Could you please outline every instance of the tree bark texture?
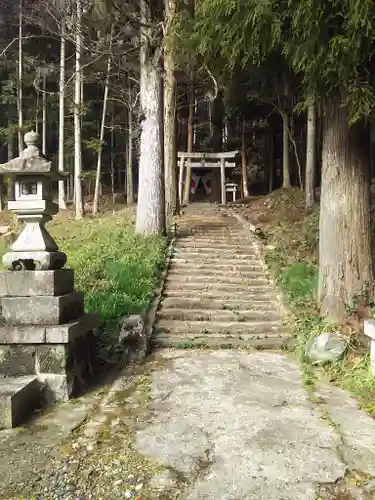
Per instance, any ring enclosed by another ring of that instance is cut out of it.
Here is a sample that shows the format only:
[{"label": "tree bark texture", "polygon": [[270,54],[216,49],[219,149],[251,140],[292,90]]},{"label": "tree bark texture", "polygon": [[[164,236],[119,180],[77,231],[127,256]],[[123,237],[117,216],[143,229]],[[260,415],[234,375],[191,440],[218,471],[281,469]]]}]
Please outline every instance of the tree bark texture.
[{"label": "tree bark texture", "polygon": [[150,38],[147,26],[151,20],[150,8],[147,0],[141,0],[141,20],[144,27],[141,30],[141,45],[140,62],[141,66],[140,85],[140,104],[142,113],[140,147],[138,194],[136,224],[136,232],[143,234],[155,234],[164,232],[165,226],[164,184],[163,159],[163,120],[161,82],[161,73],[158,63],[150,50],[149,43]]},{"label": "tree bark texture", "polygon": [[[193,123],[194,119],[195,97],[194,87],[193,84],[190,84],[189,89],[189,102],[188,125],[187,148],[187,152],[189,153],[193,152],[193,147],[194,127]],[[185,179],[184,190],[183,203],[188,203],[190,198],[191,176],[191,167],[186,165],[186,175]]]},{"label": "tree bark texture", "polygon": [[265,189],[270,193],[273,191],[274,181],[275,166],[274,165],[274,131],[272,127],[268,127],[266,131],[265,144],[266,148],[265,153],[265,161],[267,165],[266,169],[267,175],[265,180],[266,184]]},{"label": "tree bark texture", "polygon": [[[175,75],[175,66],[172,48],[167,46],[164,50],[164,167],[165,189],[165,210],[167,220],[177,213],[177,136],[176,120],[177,104],[177,87]],[[166,10],[167,36],[177,8],[177,0],[166,0]]]},{"label": "tree bark texture", "polygon": [[358,123],[349,128],[347,110],[341,104],[340,100],[336,99],[327,106],[324,121],[320,221],[319,260],[319,283],[318,296],[322,315],[335,322],[345,319],[346,306],[352,303],[353,297],[367,285],[372,292],[373,277],[371,251],[371,236],[370,215],[371,211],[370,194],[370,170],[368,149],[364,137],[364,127],[362,123]]},{"label": "tree bark texture", "polygon": [[82,150],[81,127],[82,86],[81,52],[81,23],[82,15],[81,0],[76,0],[76,7],[77,21],[76,25],[75,70],[75,81],[74,104],[74,179],[75,201],[75,219],[83,219],[83,210],[82,187],[81,179],[82,163]]},{"label": "tree bark texture", "polygon": [[315,201],[315,186],[316,164],[316,114],[315,105],[313,104],[308,107],[307,126],[307,135],[306,158],[305,194],[305,205],[307,209],[312,207]]},{"label": "tree bark texture", "polygon": [[[109,56],[107,62],[107,71],[104,92],[103,100],[102,115],[99,138],[99,147],[97,159],[97,168],[95,180],[95,184],[93,204],[93,214],[97,213],[99,209],[99,191],[100,187],[102,166],[103,146],[104,141],[105,125],[107,112],[107,108],[109,89],[109,83],[111,67],[111,56]],[[111,41],[112,43],[112,30],[111,32]],[[111,48],[111,42],[109,47]]]},{"label": "tree bark texture", "polygon": [[[65,46],[64,29],[62,25],[62,30],[60,42],[60,64],[59,87],[59,135],[58,158],[58,168],[60,172],[64,172],[64,153],[65,125],[65,56],[66,48]],[[63,180],[59,180],[59,209],[66,209],[66,203],[65,184]]]},{"label": "tree bark texture", "polygon": [[245,135],[246,123],[244,119],[243,118],[242,125],[242,131],[241,138],[242,146],[241,165],[242,189],[243,193],[243,197],[249,197],[248,182],[247,163],[246,146]]},{"label": "tree bark texture", "polygon": [[23,131],[23,68],[23,0],[19,0],[19,29],[18,52],[18,71],[17,94],[18,123],[18,151],[19,155],[23,150],[24,148]]},{"label": "tree bark texture", "polygon": [[291,188],[290,169],[290,164],[289,141],[289,118],[287,112],[282,113],[283,129],[283,188]]},{"label": "tree bark texture", "polygon": [[44,73],[43,78],[43,85],[42,106],[42,154],[46,156],[47,150],[47,107],[46,80],[46,76]]},{"label": "tree bark texture", "polygon": [[131,94],[130,79],[129,82],[129,88],[128,93],[129,97],[128,116],[128,144],[127,151],[128,159],[127,157],[126,180],[126,194],[127,204],[133,204],[134,202],[133,174],[133,110],[131,104]]}]

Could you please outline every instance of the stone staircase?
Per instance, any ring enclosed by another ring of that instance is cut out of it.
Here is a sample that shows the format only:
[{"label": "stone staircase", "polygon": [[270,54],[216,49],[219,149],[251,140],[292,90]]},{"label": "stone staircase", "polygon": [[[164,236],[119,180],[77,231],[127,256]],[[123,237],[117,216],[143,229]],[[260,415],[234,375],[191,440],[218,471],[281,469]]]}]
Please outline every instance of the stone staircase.
[{"label": "stone staircase", "polygon": [[154,347],[192,347],[196,346],[217,347],[250,347],[276,349],[288,343],[290,337],[281,324],[281,312],[279,303],[273,287],[267,279],[263,265],[258,255],[255,241],[242,227],[237,220],[219,213],[213,213],[183,218],[177,228],[176,242],[171,258],[162,298],[156,317],[152,339]]}]

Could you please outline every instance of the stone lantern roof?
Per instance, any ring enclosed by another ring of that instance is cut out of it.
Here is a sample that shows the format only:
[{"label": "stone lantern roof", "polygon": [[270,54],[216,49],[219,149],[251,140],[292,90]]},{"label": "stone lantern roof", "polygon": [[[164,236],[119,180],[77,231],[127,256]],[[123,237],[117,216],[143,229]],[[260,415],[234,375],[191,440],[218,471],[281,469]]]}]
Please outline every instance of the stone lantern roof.
[{"label": "stone lantern roof", "polygon": [[0,165],[0,175],[4,175],[12,177],[20,175],[41,175],[52,180],[64,180],[69,174],[66,172],[59,172],[50,160],[49,162],[41,153],[37,145],[39,141],[39,134],[33,131],[25,134],[24,141],[25,139],[26,148],[21,152],[20,156],[4,164]]}]

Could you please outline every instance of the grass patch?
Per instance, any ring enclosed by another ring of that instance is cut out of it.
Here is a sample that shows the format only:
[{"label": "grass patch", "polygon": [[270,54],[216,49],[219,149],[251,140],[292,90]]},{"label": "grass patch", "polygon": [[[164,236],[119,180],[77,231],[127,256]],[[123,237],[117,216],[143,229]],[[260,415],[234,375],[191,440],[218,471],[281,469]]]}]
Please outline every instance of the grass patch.
[{"label": "grass patch", "polygon": [[[369,413],[375,415],[375,377],[371,375],[369,368],[369,353],[359,344],[357,333],[351,334],[346,324],[339,327],[348,341],[348,353],[340,362],[318,366],[313,366],[306,360],[305,353],[306,342],[325,331],[337,331],[338,327],[328,323],[319,316],[316,300],[316,294],[318,279],[319,205],[307,212],[304,208],[303,193],[294,189],[277,191],[257,202],[262,218],[268,222],[262,226],[266,233],[270,250],[266,251],[265,258],[267,266],[282,294],[289,311],[285,321],[296,338],[295,353],[302,362],[303,380],[308,389],[312,390],[318,377],[322,377],[326,380],[351,392],[358,398],[361,407]],[[248,216],[255,224],[254,215],[257,207],[250,206]],[[362,295],[353,298],[354,306],[363,299]]]},{"label": "grass patch", "polygon": [[[94,218],[88,217],[81,221],[59,218],[49,224],[49,229],[62,251],[66,253],[68,259],[67,266],[75,270],[75,285],[77,290],[85,293],[85,309],[89,312],[98,312],[101,318],[102,330],[100,342],[103,347],[102,355],[113,347],[117,338],[117,325],[120,317],[141,312],[147,305],[152,296],[159,269],[164,265],[167,245],[167,240],[163,237],[145,237],[135,234],[128,212],[124,211],[117,214]],[[7,250],[4,244],[0,246],[1,255]],[[106,356],[111,358],[111,352]]]}]

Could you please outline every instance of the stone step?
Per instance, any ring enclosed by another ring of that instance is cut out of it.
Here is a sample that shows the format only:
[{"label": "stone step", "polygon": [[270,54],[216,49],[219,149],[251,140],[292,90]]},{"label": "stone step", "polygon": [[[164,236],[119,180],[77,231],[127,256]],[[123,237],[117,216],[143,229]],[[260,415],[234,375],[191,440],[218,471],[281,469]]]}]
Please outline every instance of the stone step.
[{"label": "stone step", "polygon": [[186,321],[191,321],[240,322],[258,322],[277,321],[281,319],[280,314],[276,311],[243,310],[215,309],[199,309],[175,308],[167,307],[163,304],[157,313],[158,318]]},{"label": "stone step", "polygon": [[220,263],[216,265],[212,264],[205,264],[197,263],[195,264],[187,260],[175,259],[171,259],[169,270],[178,273],[195,273],[209,275],[213,274],[215,276],[219,273],[224,273],[232,276],[235,272],[238,275],[245,275],[248,273],[255,275],[260,275],[264,276],[265,274],[264,270],[261,264],[243,265],[239,265],[228,263],[222,264]]},{"label": "stone step", "polygon": [[206,240],[207,238],[216,240],[228,241],[233,240],[240,239],[249,243],[248,234],[240,231],[231,231],[227,231],[213,232],[208,231],[204,231],[200,232],[196,231],[192,233],[182,232],[177,232],[176,235],[178,240],[183,239],[190,239],[188,238],[197,239],[201,239]]},{"label": "stone step", "polygon": [[212,297],[201,297],[197,298],[195,293],[189,297],[171,296],[164,296],[162,302],[162,306],[166,308],[187,309],[192,309],[230,311],[245,310],[249,311],[270,312],[276,312],[280,313],[280,309],[277,301],[261,300],[249,300],[245,297],[242,299],[221,299],[221,294],[218,294],[218,298]]},{"label": "stone step", "polygon": [[212,254],[204,255],[196,253],[192,254],[182,254],[176,253],[172,255],[171,264],[175,263],[179,263],[193,265],[207,265],[215,267],[228,266],[247,266],[252,267],[256,266],[259,267],[260,265],[259,259],[255,256],[250,258],[234,258],[226,256],[216,255]]},{"label": "stone step", "polygon": [[274,334],[276,335],[285,333],[279,321],[244,321],[240,322],[236,321],[187,321],[167,319],[157,319],[154,330],[156,335],[160,333],[167,334],[183,334],[209,335],[212,333],[223,335],[228,335],[241,336],[245,334],[258,335],[265,334],[269,335]]},{"label": "stone step", "polygon": [[41,406],[42,392],[42,385],[35,376],[8,377],[0,376],[0,429],[10,429],[20,425],[24,422],[33,410]]},{"label": "stone step", "polygon": [[192,298],[197,299],[198,296],[201,299],[213,299],[220,300],[223,304],[227,301],[234,300],[245,301],[254,303],[261,302],[263,303],[268,301],[273,304],[276,299],[276,295],[272,289],[251,291],[247,290],[237,290],[236,292],[225,290],[217,289],[203,290],[199,290],[199,296],[195,288],[192,288],[186,287],[179,288],[165,287],[163,291],[163,297],[177,297],[182,300]]},{"label": "stone step", "polygon": [[170,290],[181,290],[181,292],[188,290],[194,290],[198,293],[206,292],[213,290],[236,294],[236,292],[254,294],[270,292],[272,291],[272,287],[267,283],[257,284],[253,282],[252,284],[229,283],[224,281],[220,283],[216,282],[207,283],[207,281],[203,281],[199,282],[196,280],[192,282],[188,280],[180,280],[178,281],[167,276],[164,288]]},{"label": "stone step", "polygon": [[198,245],[205,246],[217,245],[221,247],[226,246],[251,246],[251,243],[248,238],[242,236],[234,237],[227,236],[219,237],[210,236],[202,237],[191,236],[187,237],[180,237],[177,239],[177,243],[193,245],[194,244]]},{"label": "stone step", "polygon": [[249,250],[242,252],[223,250],[222,251],[214,248],[199,249],[189,248],[190,249],[174,247],[172,255],[174,257],[186,259],[192,259],[196,258],[201,259],[218,259],[223,261],[242,260],[246,262],[252,262],[254,261],[259,262],[259,258],[256,252],[252,252]]},{"label": "stone step", "polygon": [[285,335],[284,336],[266,335],[254,337],[255,336],[242,336],[240,337],[216,335],[195,335],[162,334],[152,337],[151,341],[154,348],[167,348],[171,347],[176,348],[198,348],[202,347],[213,348],[250,348],[275,350],[289,346],[293,343],[293,339]]},{"label": "stone step", "polygon": [[240,270],[227,268],[225,269],[203,266],[181,266],[172,264],[169,269],[170,276],[175,276],[177,280],[182,276],[196,277],[208,281],[215,281],[219,277],[223,280],[239,278],[243,281],[250,280],[258,280],[262,279],[268,282],[266,278],[263,270],[255,270],[251,269],[247,270]]},{"label": "stone step", "polygon": [[193,239],[188,239],[186,240],[177,240],[175,244],[175,248],[189,248],[200,249],[204,250],[213,248],[218,251],[230,251],[251,253],[253,249],[252,245],[247,242],[236,244],[232,244],[227,242],[223,243],[218,242],[210,240],[202,241],[197,241]]},{"label": "stone step", "polygon": [[[269,281],[262,275],[250,275],[246,276],[235,273],[233,276],[228,273],[217,273],[215,278],[216,280],[215,284],[224,283],[248,287],[253,285],[256,286],[268,285]],[[206,287],[209,284],[212,277],[208,278],[206,275],[197,273],[188,273],[182,274],[172,271],[168,273],[168,280],[178,282],[187,283],[187,282],[196,284],[200,287],[203,283]]]}]

